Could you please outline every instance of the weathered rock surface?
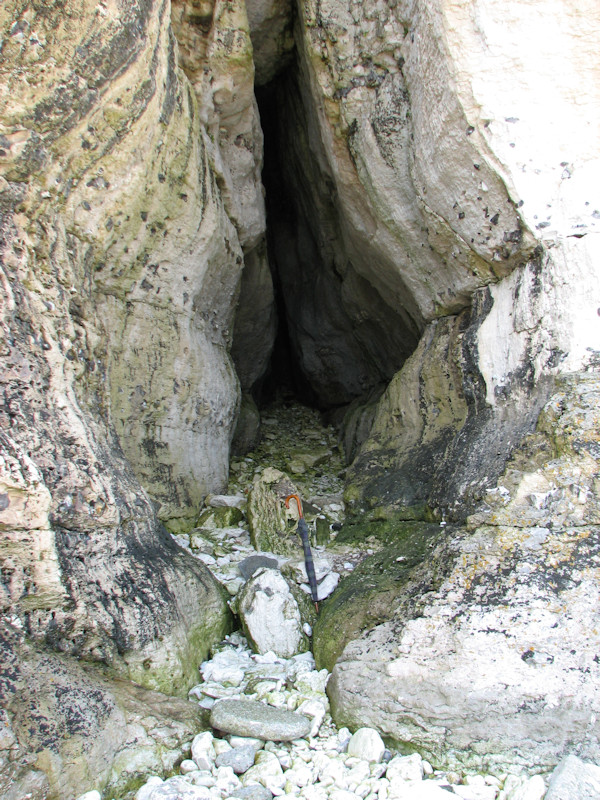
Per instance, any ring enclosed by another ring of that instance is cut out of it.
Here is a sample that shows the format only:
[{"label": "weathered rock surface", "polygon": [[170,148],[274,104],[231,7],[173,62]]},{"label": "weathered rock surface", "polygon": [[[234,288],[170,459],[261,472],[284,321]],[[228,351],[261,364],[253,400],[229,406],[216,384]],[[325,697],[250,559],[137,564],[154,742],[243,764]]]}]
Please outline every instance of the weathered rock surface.
[{"label": "weathered rock surface", "polygon": [[286,474],[269,466],[256,476],[248,496],[247,514],[252,543],[256,549],[283,555],[296,554],[301,550],[296,535],[288,528],[288,519],[292,519],[295,506],[287,512],[284,501],[287,495],[299,492]]},{"label": "weathered rock surface", "polygon": [[239,747],[230,749],[231,750],[221,754],[216,758],[216,766],[230,766],[236,774],[244,774],[254,763],[256,752],[255,748],[250,745]]},{"label": "weathered rock surface", "polygon": [[148,773],[168,771],[181,759],[183,748],[203,722],[198,707],[186,701],[147,690],[128,682],[112,678],[89,665],[85,666],[61,655],[41,653],[24,642],[21,634],[3,624],[0,634],[0,678],[3,731],[0,741],[0,794],[15,800],[30,796],[34,798],[75,798],[86,788],[97,787],[117,796],[135,784]]},{"label": "weathered rock surface", "polygon": [[[177,549],[157,525],[154,508],[122,454],[127,455],[166,519],[185,515],[206,490],[222,488],[226,476],[229,435],[236,409],[235,379],[226,351],[228,321],[240,271],[241,251],[217,189],[192,96],[177,64],[176,47],[163,4],[132,2],[122,15],[115,2],[99,11],[96,3],[81,2],[76,16],[60,8],[38,10],[7,1],[0,11],[3,51],[0,109],[2,132],[2,344],[3,504],[3,610],[10,604],[31,635],[65,651],[109,661],[147,685],[167,688],[189,682],[197,654],[221,636],[227,617],[220,591],[208,572]],[[207,328],[208,311],[222,313],[220,332]]]},{"label": "weathered rock surface", "polygon": [[[5,580],[0,591],[0,610],[20,621],[28,635],[39,642],[66,653],[104,661],[148,687],[180,692],[191,685],[198,661],[229,627],[230,618],[221,588],[205,567],[185,554],[156,522],[150,502],[123,460],[117,461],[107,447],[94,451],[83,437],[79,442],[71,437],[67,414],[60,428],[53,426],[52,437],[44,435],[45,425],[27,429],[38,466],[14,440],[2,432],[3,456],[0,462],[2,557]],[[116,474],[106,473],[105,463],[120,467]],[[36,408],[21,406],[38,420]],[[89,422],[90,437],[100,429]],[[72,459],[86,461],[83,471]]]},{"label": "weathered rock surface", "polygon": [[545,796],[546,800],[573,800],[584,797],[595,800],[600,797],[600,768],[592,763],[586,763],[574,755],[569,755],[558,764],[551,776],[547,792]]},{"label": "weathered rock surface", "polygon": [[347,644],[334,668],[329,690],[336,720],[351,725],[369,723],[391,737],[432,754],[432,758],[483,765],[520,763],[529,768],[551,768],[575,744],[582,757],[596,762],[600,755],[595,721],[600,705],[596,684],[598,636],[596,605],[600,535],[595,487],[598,474],[598,378],[581,375],[552,396],[541,415],[538,430],[517,449],[495,490],[489,492],[491,507],[471,519],[471,527],[442,533],[428,556],[411,570],[385,621]]},{"label": "weathered rock surface", "polygon": [[286,580],[277,569],[261,568],[249,579],[240,592],[237,599],[237,609],[244,632],[257,653],[273,652],[277,655],[287,658],[307,649],[307,643],[302,628],[302,621],[299,608]]},{"label": "weathered rock surface", "polygon": [[268,741],[289,741],[301,738],[307,735],[311,727],[310,721],[303,715],[272,707],[258,701],[244,700],[220,700],[214,707],[211,713],[211,725],[215,729],[240,736],[254,737]]},{"label": "weathered rock surface", "polygon": [[[355,726],[369,724],[392,737],[449,759],[553,766],[569,747],[581,742],[585,758],[598,758],[593,722],[599,698],[584,678],[598,643],[584,597],[595,598],[597,531],[596,368],[600,343],[596,295],[599,238],[587,179],[600,168],[595,146],[581,131],[598,125],[597,87],[586,82],[587,46],[574,53],[566,38],[586,38],[587,23],[571,8],[561,8],[548,27],[543,43],[521,60],[522,45],[530,36],[529,13],[544,14],[545,4],[495,3],[484,12],[480,3],[404,3],[344,8],[336,1],[303,4],[299,36],[301,89],[316,169],[331,177],[335,222],[319,209],[339,253],[351,252],[351,268],[329,257],[344,291],[353,269],[404,316],[405,330],[422,339],[379,401],[370,433],[351,468],[346,503],[380,517],[468,522],[466,530],[441,530],[431,557],[423,553],[413,561],[379,621],[362,614],[334,669],[330,692],[337,721]],[[334,632],[355,619],[356,597],[342,585],[315,627],[316,649],[325,648],[325,630]],[[534,85],[554,85],[555,65],[548,42],[559,48],[561,78],[550,101]],[[547,117],[557,112],[566,118],[545,138]],[[331,383],[318,387],[322,369],[313,382],[323,400]],[[375,570],[370,584],[375,597],[381,576]],[[319,93],[325,98],[319,105],[305,101]],[[567,108],[582,101],[572,117]]]},{"label": "weathered rock surface", "polygon": [[290,63],[294,44],[292,30],[292,4],[290,0],[247,0],[246,5],[250,28],[255,68],[255,80],[258,86],[264,85],[270,81]]}]

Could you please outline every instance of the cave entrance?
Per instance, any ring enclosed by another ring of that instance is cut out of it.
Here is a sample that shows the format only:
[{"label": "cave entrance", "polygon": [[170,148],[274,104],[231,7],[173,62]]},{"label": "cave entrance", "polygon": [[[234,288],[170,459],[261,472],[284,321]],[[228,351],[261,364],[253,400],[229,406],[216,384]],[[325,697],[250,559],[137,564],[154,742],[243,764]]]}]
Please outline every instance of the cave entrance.
[{"label": "cave entrance", "polygon": [[263,180],[267,217],[266,241],[246,257],[232,351],[244,393],[251,394],[259,408],[280,397],[296,400],[342,419],[345,407],[378,395],[417,345],[420,327],[367,279],[365,264],[379,257],[365,246],[356,247],[342,199],[322,141],[317,112],[299,62],[295,59],[285,70],[267,84],[255,88],[264,140]]}]

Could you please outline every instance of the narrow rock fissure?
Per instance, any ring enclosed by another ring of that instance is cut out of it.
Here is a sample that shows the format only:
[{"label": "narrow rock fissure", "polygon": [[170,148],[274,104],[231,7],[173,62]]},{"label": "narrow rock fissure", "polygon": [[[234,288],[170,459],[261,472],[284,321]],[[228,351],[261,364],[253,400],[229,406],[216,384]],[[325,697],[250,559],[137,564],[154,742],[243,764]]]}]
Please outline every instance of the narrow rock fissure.
[{"label": "narrow rock fissure", "polygon": [[[270,83],[255,88],[264,140],[264,164],[262,173],[267,215],[267,247],[277,331],[266,371],[252,382],[251,392],[260,406],[274,398],[279,390],[323,411],[348,405],[390,380],[417,345],[419,331],[403,310],[388,304],[377,289],[360,273],[365,271],[357,265],[376,256],[353,250],[335,180],[328,166],[311,102],[307,93],[300,64],[297,59]],[[237,319],[248,315],[247,305],[255,302],[256,287],[249,278],[242,287]],[[235,322],[234,359],[241,339],[247,340],[249,326]],[[244,362],[257,356],[247,348],[236,360],[240,376],[248,372]]]}]

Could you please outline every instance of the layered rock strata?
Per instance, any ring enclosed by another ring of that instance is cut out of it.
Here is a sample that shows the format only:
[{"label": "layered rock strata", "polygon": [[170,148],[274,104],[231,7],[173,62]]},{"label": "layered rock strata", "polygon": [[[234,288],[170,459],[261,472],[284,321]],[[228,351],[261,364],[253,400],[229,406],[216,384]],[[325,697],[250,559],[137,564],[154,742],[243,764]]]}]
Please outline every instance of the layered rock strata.
[{"label": "layered rock strata", "polygon": [[[342,208],[352,209],[349,186],[359,187],[364,220],[377,200],[370,243],[385,242],[379,225],[403,208],[397,187],[408,186],[412,199],[397,221],[398,239],[425,245],[420,259],[398,258],[404,283],[412,289],[396,302],[419,311],[420,343],[379,401],[371,432],[351,468],[346,500],[376,520],[442,520],[442,526],[427,555],[403,567],[402,541],[388,553],[390,576],[400,572],[397,590],[374,574],[365,608],[385,608],[382,616],[364,614],[350,639],[342,639],[329,694],[339,724],[369,725],[438,759],[501,764],[550,765],[575,746],[597,758],[596,693],[585,676],[595,671],[596,513],[595,379],[600,341],[596,291],[598,268],[598,201],[590,183],[599,168],[596,132],[599,126],[597,84],[587,78],[594,34],[578,11],[561,7],[550,19],[546,4],[412,3],[379,6],[377,16],[362,6],[345,11],[336,4],[303,4],[304,23],[301,42],[318,105],[321,136],[328,145],[328,163],[340,168],[336,186]],[[401,83],[408,108],[406,138],[379,133],[376,110],[393,81]],[[317,630],[318,648],[344,628],[345,613],[355,625],[353,586],[341,584],[348,597]],[[373,45],[360,65],[351,48],[372,41],[386,41],[391,59]],[[345,144],[351,111],[354,162],[348,166]],[[385,157],[404,160],[405,172],[391,176]],[[444,534],[444,521],[466,522],[468,526]],[[532,42],[532,19],[539,20],[544,32]],[[348,65],[354,66],[354,80],[339,81]],[[353,237],[361,235],[357,198]],[[386,573],[382,558],[372,566]],[[581,51],[567,43],[581,40]]]},{"label": "layered rock strata", "polygon": [[237,232],[224,208],[213,165],[216,151],[201,123],[196,98],[181,70],[165,3],[100,4],[81,2],[77,10],[4,3],[1,12],[3,70],[1,159],[3,380],[2,544],[2,609],[15,615],[30,635],[66,652],[104,660],[145,684],[167,690],[190,683],[197,659],[230,624],[221,591],[209,572],[178,549],[157,523],[154,504],[138,482],[141,478],[165,521],[193,515],[207,491],[221,489],[226,481],[229,442],[237,406],[237,381],[227,353],[229,330],[241,270],[242,253]]}]

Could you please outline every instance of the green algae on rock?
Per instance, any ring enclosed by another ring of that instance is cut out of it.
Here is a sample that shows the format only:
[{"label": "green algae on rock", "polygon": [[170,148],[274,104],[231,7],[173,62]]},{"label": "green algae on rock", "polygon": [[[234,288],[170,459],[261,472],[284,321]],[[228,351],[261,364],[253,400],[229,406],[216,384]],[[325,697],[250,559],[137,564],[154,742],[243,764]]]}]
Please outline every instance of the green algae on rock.
[{"label": "green algae on rock", "polygon": [[269,466],[256,476],[248,496],[247,515],[249,528],[253,545],[259,551],[266,551],[288,556],[299,551],[299,545],[294,534],[289,528],[288,519],[293,519],[284,506],[285,497],[290,494],[297,494],[298,490],[289,477],[282,472]]},{"label": "green algae on rock", "polygon": [[105,791],[109,797],[119,797],[140,785],[149,772],[169,772],[182,757],[186,744],[205,721],[202,711],[186,700],[163,695],[118,678],[109,670],[60,655],[41,652],[25,642],[20,632],[3,625],[0,634],[0,677],[5,691],[2,700],[10,719],[9,729],[15,737],[11,754],[10,786],[3,787],[4,774],[0,777],[0,789],[6,788],[8,797],[15,787],[24,787],[18,797],[28,797],[26,789],[40,769],[46,777],[46,791],[40,796],[53,798],[76,797],[87,787],[94,786]]},{"label": "green algae on rock", "polygon": [[320,612],[313,629],[313,650],[318,668],[325,668],[331,671],[347,644],[358,638],[389,618],[390,611],[406,591],[406,587],[411,577],[411,570],[429,558],[433,548],[440,537],[448,533],[438,525],[397,521],[385,526],[384,530],[379,526],[368,523],[357,525],[363,545],[369,543],[368,535],[369,527],[373,528],[372,535],[379,545],[382,537],[386,544],[374,554],[366,557],[351,574],[343,578],[332,596],[320,605]]}]

